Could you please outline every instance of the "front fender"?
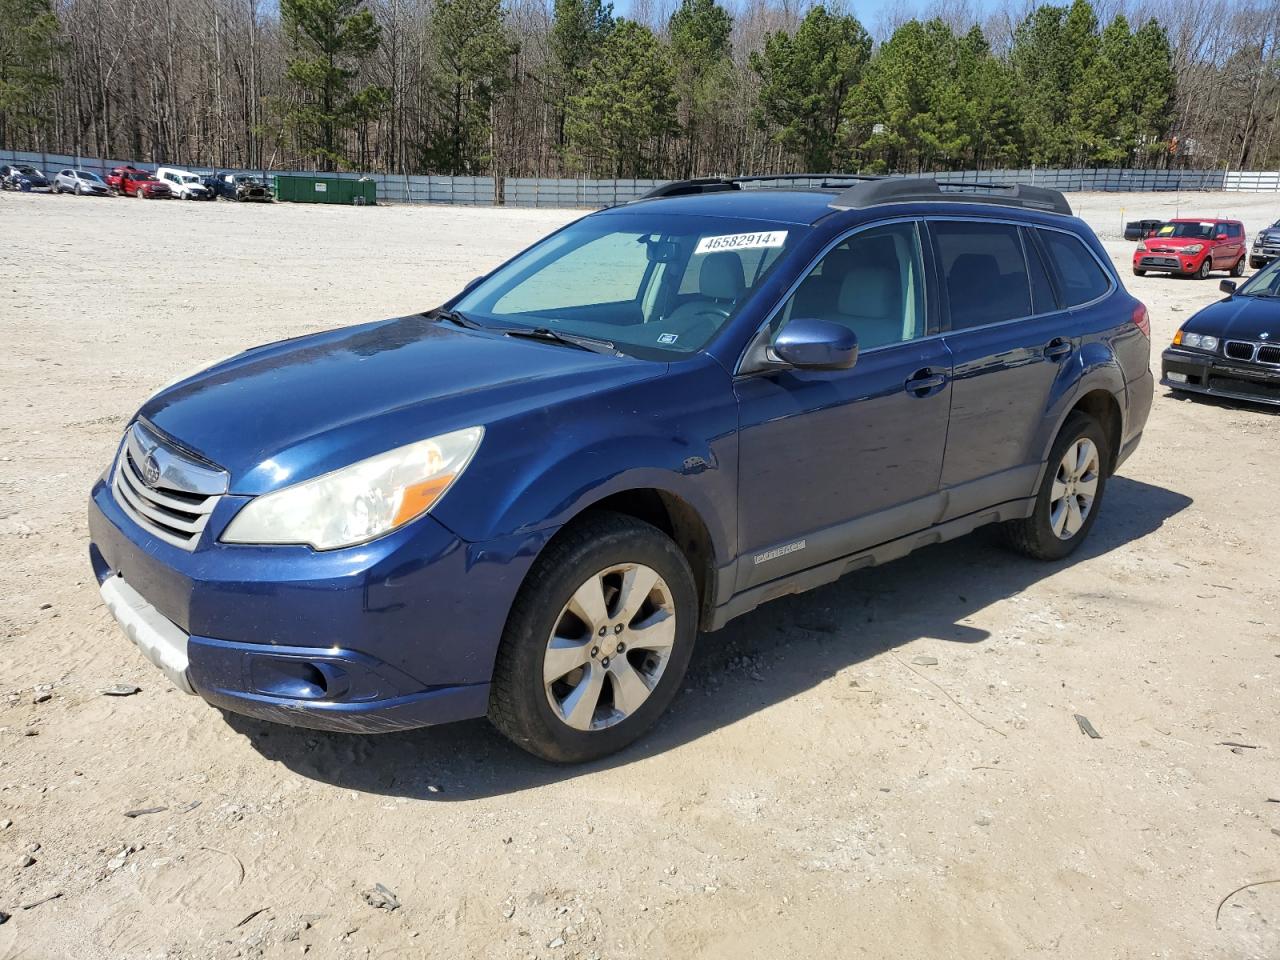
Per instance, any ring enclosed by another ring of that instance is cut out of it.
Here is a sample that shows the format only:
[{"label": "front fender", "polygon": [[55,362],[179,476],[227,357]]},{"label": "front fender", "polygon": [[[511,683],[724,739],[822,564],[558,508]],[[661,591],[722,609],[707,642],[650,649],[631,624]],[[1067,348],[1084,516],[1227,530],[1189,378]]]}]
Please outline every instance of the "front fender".
[{"label": "front fender", "polygon": [[504,453],[490,463],[485,477],[464,476],[456,499],[452,491],[434,515],[463,538],[474,542],[561,526],[606,497],[633,490],[651,490],[680,498],[696,511],[708,531],[717,562],[734,556],[736,543],[737,417],[730,377],[706,355],[672,366],[666,375],[522,413],[486,427],[486,444]]}]

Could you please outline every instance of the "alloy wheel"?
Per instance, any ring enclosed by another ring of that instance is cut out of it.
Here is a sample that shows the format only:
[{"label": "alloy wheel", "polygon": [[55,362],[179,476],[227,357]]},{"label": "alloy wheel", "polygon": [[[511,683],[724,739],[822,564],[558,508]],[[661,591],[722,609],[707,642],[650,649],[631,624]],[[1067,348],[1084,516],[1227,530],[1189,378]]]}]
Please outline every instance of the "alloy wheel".
[{"label": "alloy wheel", "polygon": [[1100,477],[1100,458],[1097,446],[1088,437],[1081,437],[1068,446],[1057,469],[1049,499],[1051,529],[1060,540],[1069,540],[1082,528],[1093,507]]},{"label": "alloy wheel", "polygon": [[543,657],[543,680],[548,702],[557,717],[570,727],[584,732],[604,729],[626,720],[646,702],[666,669],[676,637],[676,617],[672,593],[666,582],[655,570],[642,564],[629,563],[608,567],[585,580],[568,600],[554,623]]}]

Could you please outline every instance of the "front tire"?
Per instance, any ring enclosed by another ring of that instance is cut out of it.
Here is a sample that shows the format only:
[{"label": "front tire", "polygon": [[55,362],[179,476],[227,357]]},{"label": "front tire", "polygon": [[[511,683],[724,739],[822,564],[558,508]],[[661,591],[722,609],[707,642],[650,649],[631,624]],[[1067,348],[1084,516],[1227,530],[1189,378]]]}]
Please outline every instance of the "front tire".
[{"label": "front tire", "polygon": [[1266,264],[1264,260],[1254,258],[1250,258],[1249,263],[1250,268],[1255,270],[1260,269]]},{"label": "front tire", "polygon": [[584,762],[616,752],[633,742],[660,717],[679,689],[695,644],[698,613],[697,589],[688,562],[672,540],[655,527],[626,515],[602,513],[577,521],[544,551],[526,578],[511,609],[496,660],[488,716],[498,730],[522,748],[543,759],[561,763]]},{"label": "front tire", "polygon": [[1133,273],[1135,276],[1142,277],[1146,276],[1146,271],[1138,268],[1134,268]]},{"label": "front tire", "polygon": [[1031,517],[1005,522],[1003,529],[1007,542],[1017,551],[1036,559],[1055,560],[1063,558],[1073,552],[1087,536],[1095,522],[1105,489],[1111,453],[1106,433],[1097,420],[1077,410],[1069,416],[1052,448]]},{"label": "front tire", "polygon": [[144,189],[139,187],[136,191],[136,198],[140,200],[145,199]]},{"label": "front tire", "polygon": [[1209,278],[1212,268],[1212,261],[1211,256],[1206,255],[1201,265],[1194,275],[1197,279],[1204,280]]}]

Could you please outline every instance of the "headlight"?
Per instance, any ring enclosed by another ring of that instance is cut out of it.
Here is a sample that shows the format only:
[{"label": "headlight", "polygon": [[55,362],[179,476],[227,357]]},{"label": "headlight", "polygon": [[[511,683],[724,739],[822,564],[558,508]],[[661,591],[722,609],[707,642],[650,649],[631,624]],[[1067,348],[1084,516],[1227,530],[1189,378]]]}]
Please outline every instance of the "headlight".
[{"label": "headlight", "polygon": [[1193,244],[1184,248],[1182,252],[1187,255],[1192,255],[1197,254],[1203,250],[1204,248],[1202,244]]},{"label": "headlight", "polygon": [[1145,243],[1145,240],[1140,240],[1137,245],[1137,250],[1146,252],[1148,249]]},{"label": "headlight", "polygon": [[330,473],[253,499],[235,516],[221,538],[224,542],[252,544],[307,544],[321,551],[360,544],[390,532],[431,510],[468,466],[483,436],[484,427],[472,427],[403,446]]},{"label": "headlight", "polygon": [[1219,341],[1217,337],[1183,332],[1180,343],[1184,346],[1209,351],[1215,351],[1219,345]]}]

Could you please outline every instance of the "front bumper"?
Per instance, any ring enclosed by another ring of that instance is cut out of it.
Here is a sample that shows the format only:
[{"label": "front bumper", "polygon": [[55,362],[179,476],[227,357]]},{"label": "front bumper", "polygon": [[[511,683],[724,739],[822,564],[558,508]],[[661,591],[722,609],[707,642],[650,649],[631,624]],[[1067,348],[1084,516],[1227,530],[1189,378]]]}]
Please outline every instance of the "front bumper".
[{"label": "front bumper", "polygon": [[1185,255],[1175,252],[1135,252],[1133,259],[1133,269],[1149,272],[1180,273],[1193,273],[1199,270],[1205,258],[1209,255],[1208,250],[1196,255]]},{"label": "front bumper", "polygon": [[1226,398],[1276,405],[1280,405],[1280,368],[1269,368],[1254,364],[1235,362],[1220,356],[1196,353],[1170,347],[1163,352],[1161,384],[1172,389]]},{"label": "front bumper", "polygon": [[1267,244],[1250,248],[1249,253],[1249,259],[1254,262],[1266,263],[1278,258],[1280,258],[1280,243],[1267,243]]},{"label": "front bumper", "polygon": [[321,553],[305,547],[223,546],[215,538],[247,498],[225,495],[195,551],[188,551],[156,539],[121,512],[103,479],[92,490],[89,514],[91,563],[109,606],[131,640],[180,687],[232,712],[292,725],[349,732],[377,732],[404,729],[485,715],[494,660],[510,603],[548,533],[477,544],[462,541],[428,515],[371,544]]}]

